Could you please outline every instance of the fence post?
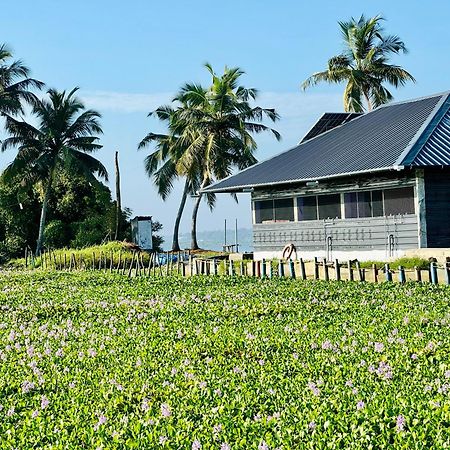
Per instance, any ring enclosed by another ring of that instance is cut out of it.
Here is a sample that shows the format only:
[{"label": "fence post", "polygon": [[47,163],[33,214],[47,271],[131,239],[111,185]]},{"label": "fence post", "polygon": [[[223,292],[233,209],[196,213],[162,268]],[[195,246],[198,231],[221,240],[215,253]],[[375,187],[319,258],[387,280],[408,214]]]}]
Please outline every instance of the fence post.
[{"label": "fence post", "polygon": [[294,261],[291,259],[290,258],[289,262],[290,278],[294,279],[296,278],[295,269]]},{"label": "fence post", "polygon": [[438,277],[437,270],[437,266],[435,262],[431,262],[430,265],[430,269],[431,283],[434,284],[438,284]]},{"label": "fence post", "polygon": [[302,258],[300,258],[300,264],[301,276],[302,280],[306,280],[307,278],[305,266],[305,264]]},{"label": "fence post", "polygon": [[186,275],[186,267],[184,261],[183,261],[181,265],[181,273],[182,277],[185,277]]},{"label": "fence post", "polygon": [[272,260],[267,261],[269,262],[265,262],[269,264],[268,265],[267,274],[269,279],[273,278],[273,273]]},{"label": "fence post", "polygon": [[392,280],[392,274],[390,270],[389,264],[386,263],[385,266],[385,277],[386,281],[391,282]]},{"label": "fence post", "polygon": [[284,271],[284,264],[283,260],[280,259],[278,263],[278,273],[279,277],[283,277],[285,276]]},{"label": "fence post", "polygon": [[329,281],[329,272],[326,258],[323,258],[324,277],[325,281]]},{"label": "fence post", "polygon": [[314,279],[317,280],[319,279],[319,271],[318,258],[316,257],[314,257]]},{"label": "fence post", "polygon": [[403,266],[399,266],[398,268],[399,274],[398,273],[399,282],[403,284],[407,281],[406,280],[405,270]]},{"label": "fence post", "polygon": [[414,267],[415,273],[415,277],[417,282],[421,282],[422,281],[421,270],[421,269],[416,266]]},{"label": "fence post", "polygon": [[233,261],[230,258],[229,261],[229,274],[230,276],[234,276],[235,274]]},{"label": "fence post", "polygon": [[355,261],[357,262],[355,263],[357,272],[358,273],[359,281],[364,281],[364,276],[360,266],[360,262],[359,261]]},{"label": "fence post", "polygon": [[335,260],[335,278],[338,282],[339,281],[341,280],[341,276],[339,262],[337,258]]},{"label": "fence post", "polygon": [[254,277],[256,276],[256,262],[257,261],[253,260],[251,262],[251,276]]},{"label": "fence post", "polygon": [[255,272],[255,276],[258,278],[262,277],[261,276],[261,260],[260,262],[259,260],[255,262],[255,268],[256,268]]},{"label": "fence post", "polygon": [[262,279],[266,278],[266,262],[264,258],[263,257],[261,264],[261,277]]},{"label": "fence post", "polygon": [[378,282],[378,270],[376,264],[372,264],[372,271],[374,282]]},{"label": "fence post", "polygon": [[353,274],[353,270],[351,266],[351,260],[348,260],[348,279],[349,281],[353,281],[354,279]]},{"label": "fence post", "polygon": [[450,262],[446,262],[444,266],[446,282],[447,285],[450,285]]}]

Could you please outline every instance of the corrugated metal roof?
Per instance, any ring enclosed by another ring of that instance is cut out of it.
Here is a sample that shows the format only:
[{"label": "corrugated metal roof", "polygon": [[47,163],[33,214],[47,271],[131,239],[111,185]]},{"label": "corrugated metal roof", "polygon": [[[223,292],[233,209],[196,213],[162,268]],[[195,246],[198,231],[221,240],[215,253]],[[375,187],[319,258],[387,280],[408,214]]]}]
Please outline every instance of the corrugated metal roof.
[{"label": "corrugated metal roof", "polygon": [[[208,187],[205,191],[220,192],[238,191],[247,188],[312,180],[390,169],[395,168],[407,160],[420,138],[429,131],[430,124],[449,97],[449,92],[413,100],[385,105],[311,139],[289,150],[253,166]],[[435,128],[434,142],[439,142],[439,134],[449,137],[447,130],[444,126]],[[431,143],[421,155],[417,155],[418,161],[426,160],[424,154],[431,155]],[[433,154],[438,154],[438,150],[434,150]],[[410,166],[415,161],[410,161]],[[434,143],[434,149],[438,145]]]}]

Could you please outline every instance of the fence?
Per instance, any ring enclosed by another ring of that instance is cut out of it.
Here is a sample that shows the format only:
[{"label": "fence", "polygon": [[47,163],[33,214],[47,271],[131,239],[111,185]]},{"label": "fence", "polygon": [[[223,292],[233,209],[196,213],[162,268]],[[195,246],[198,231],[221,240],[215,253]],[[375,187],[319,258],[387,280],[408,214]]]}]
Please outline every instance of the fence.
[{"label": "fence", "polygon": [[62,270],[100,270],[125,274],[129,276],[166,276],[176,274],[181,276],[212,275],[247,276],[262,278],[288,277],[294,279],[311,280],[341,280],[367,282],[379,282],[383,281],[404,283],[408,281],[427,282],[434,284],[442,283],[450,285],[450,262],[440,266],[435,262],[431,262],[429,267],[425,270],[417,267],[406,269],[401,266],[393,270],[388,263],[378,267],[375,263],[369,268],[363,268],[358,261],[347,261],[343,263],[336,259],[332,262],[316,258],[312,261],[305,261],[301,258],[297,260],[256,260],[240,261],[195,258],[188,252],[178,252],[152,253],[138,252],[128,253],[116,252],[93,254],[88,258],[80,254],[45,251],[36,259],[31,253],[25,254],[25,263],[28,268],[41,267],[45,269]]}]

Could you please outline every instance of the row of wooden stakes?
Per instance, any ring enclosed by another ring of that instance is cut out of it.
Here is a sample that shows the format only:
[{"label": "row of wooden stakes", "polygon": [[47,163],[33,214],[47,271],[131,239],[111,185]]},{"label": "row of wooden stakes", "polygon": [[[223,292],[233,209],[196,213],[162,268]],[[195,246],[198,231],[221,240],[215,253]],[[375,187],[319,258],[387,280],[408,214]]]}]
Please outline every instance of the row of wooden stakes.
[{"label": "row of wooden stakes", "polygon": [[101,270],[125,274],[129,276],[142,276],[178,274],[182,276],[203,275],[212,275],[249,276],[261,278],[285,277],[296,278],[304,280],[311,279],[328,281],[332,279],[338,280],[379,282],[381,281],[406,283],[406,281],[429,282],[433,284],[444,283],[450,285],[450,267],[449,263],[439,267],[436,262],[431,262],[429,268],[425,270],[416,267],[412,270],[407,270],[400,265],[397,270],[392,270],[388,263],[379,268],[375,263],[371,268],[361,268],[359,261],[348,261],[342,264],[336,259],[332,262],[316,258],[312,261],[305,261],[301,258],[297,260],[252,260],[235,262],[231,260],[205,259],[194,258],[189,252],[166,253],[148,253],[135,251],[131,254],[119,252],[108,254],[102,251],[98,256],[93,252],[91,257],[87,258],[80,254],[45,251],[39,257],[38,262],[31,252],[25,255],[25,264],[33,268],[37,266],[47,269],[62,270]]}]

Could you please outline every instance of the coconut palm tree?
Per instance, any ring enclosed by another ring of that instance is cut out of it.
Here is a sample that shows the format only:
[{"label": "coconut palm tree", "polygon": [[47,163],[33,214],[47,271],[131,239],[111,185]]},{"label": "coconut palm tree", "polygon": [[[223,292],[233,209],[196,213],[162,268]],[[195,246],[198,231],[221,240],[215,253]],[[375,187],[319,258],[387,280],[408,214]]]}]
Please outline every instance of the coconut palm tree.
[{"label": "coconut palm tree", "polygon": [[363,112],[375,108],[390,101],[394,98],[385,85],[387,84],[397,88],[404,85],[409,81],[415,81],[414,77],[402,67],[388,63],[391,54],[408,53],[404,43],[397,35],[385,35],[381,23],[384,19],[379,15],[367,19],[363,14],[358,20],[352,19],[348,21],[339,23],[345,46],[344,52],[329,59],[327,70],[315,73],[302,83],[303,90],[320,82],[337,83],[346,83],[343,99],[345,111]]},{"label": "coconut palm tree", "polygon": [[[161,121],[167,123],[168,134],[160,134],[151,132],[146,135],[138,145],[138,149],[145,148],[154,143],[156,149],[145,158],[145,169],[148,176],[152,178],[160,196],[165,201],[173,188],[174,183],[181,175],[178,169],[177,164],[184,151],[183,143],[179,133],[183,131],[184,127],[178,117],[180,109],[187,105],[179,105],[175,108],[167,105],[158,108],[149,114],[149,116],[155,116]],[[188,195],[194,193],[197,185],[195,177],[187,176],[190,174],[184,173],[186,175],[181,199],[174,225],[172,245],[172,251],[179,251],[179,226]]]},{"label": "coconut palm tree", "polygon": [[[185,126],[181,135],[185,140],[184,150],[178,163],[179,172],[190,171],[197,174],[197,183],[200,183],[199,190],[192,213],[191,232],[191,249],[198,249],[196,231],[198,210],[203,196],[202,190],[214,181],[222,179],[230,175],[235,168],[241,170],[257,163],[254,153],[257,147],[253,134],[270,131],[279,141],[281,136],[277,131],[261,123],[265,119],[275,122],[279,117],[275,110],[251,105],[256,99],[258,94],[256,89],[239,86],[239,79],[244,72],[239,68],[225,68],[224,73],[219,77],[210,65],[205,65],[212,78],[211,86],[207,89],[194,84],[185,84],[176,99],[188,106],[180,111],[180,117]],[[215,204],[215,194],[206,194],[207,205],[212,209]]]},{"label": "coconut palm tree", "polygon": [[10,136],[2,142],[2,151],[12,147],[17,147],[18,151],[16,157],[5,170],[3,176],[7,180],[20,175],[26,184],[38,184],[42,185],[43,195],[39,231],[36,249],[36,253],[41,252],[49,198],[55,176],[62,168],[79,173],[94,180],[95,175],[107,180],[108,175],[104,165],[89,154],[101,148],[97,141],[97,135],[103,133],[99,121],[100,114],[95,111],[86,109],[79,99],[75,97],[78,87],[69,92],[59,92],[53,89],[48,90],[48,97],[34,102],[32,111],[38,121],[38,127],[6,114],[6,129]]},{"label": "coconut palm tree", "polygon": [[10,51],[4,44],[0,46],[0,113],[14,114],[19,112],[23,112],[23,106],[22,102],[33,104],[36,99],[35,95],[29,90],[33,89],[40,89],[45,85],[41,82],[29,77],[30,70],[19,60],[14,61],[9,64],[8,60],[13,57]]}]

